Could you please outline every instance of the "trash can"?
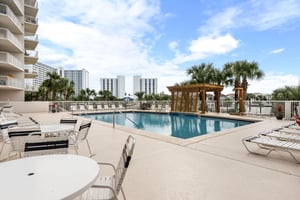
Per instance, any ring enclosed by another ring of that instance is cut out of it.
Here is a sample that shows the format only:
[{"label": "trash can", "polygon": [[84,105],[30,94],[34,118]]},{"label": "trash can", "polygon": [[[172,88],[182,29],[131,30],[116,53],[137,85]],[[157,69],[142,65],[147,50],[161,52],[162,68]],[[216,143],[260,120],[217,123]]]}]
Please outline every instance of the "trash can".
[{"label": "trash can", "polygon": [[53,102],[52,105],[52,113],[58,112],[57,111],[57,107],[58,107],[56,102]]}]

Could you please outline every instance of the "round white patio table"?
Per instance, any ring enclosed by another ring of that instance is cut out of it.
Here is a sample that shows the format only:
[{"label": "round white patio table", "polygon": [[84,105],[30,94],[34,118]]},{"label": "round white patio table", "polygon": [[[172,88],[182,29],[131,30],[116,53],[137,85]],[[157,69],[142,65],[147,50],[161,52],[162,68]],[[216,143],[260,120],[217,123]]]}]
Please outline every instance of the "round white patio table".
[{"label": "round white patio table", "polygon": [[79,196],[91,186],[95,182],[99,175],[99,167],[96,161],[87,157],[69,154],[63,154],[59,155],[50,155],[29,157],[0,163],[0,199],[18,200],[22,199],[35,200],[40,200],[73,199]]}]

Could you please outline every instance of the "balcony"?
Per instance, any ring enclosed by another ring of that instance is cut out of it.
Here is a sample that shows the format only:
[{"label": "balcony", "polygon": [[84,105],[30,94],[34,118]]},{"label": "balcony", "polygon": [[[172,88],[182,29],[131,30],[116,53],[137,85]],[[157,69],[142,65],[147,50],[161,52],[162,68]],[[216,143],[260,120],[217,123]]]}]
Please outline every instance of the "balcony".
[{"label": "balcony", "polygon": [[32,34],[30,35],[34,35],[36,33],[38,26],[38,19],[35,17],[30,16],[26,15],[24,20],[25,22],[25,32],[30,33]]},{"label": "balcony", "polygon": [[24,37],[25,47],[26,50],[35,50],[37,45],[38,45],[38,35],[33,35],[35,36],[26,36]]},{"label": "balcony", "polygon": [[28,65],[32,64],[32,65],[36,63],[38,60],[38,52],[36,51],[26,51],[24,55],[24,64]]},{"label": "balcony", "polygon": [[24,15],[24,0],[2,0],[1,3],[8,5],[16,14],[22,16],[20,15]]},{"label": "balcony", "polygon": [[25,0],[24,4],[25,8],[25,15],[33,16],[37,16],[38,10],[38,4],[36,0]]},{"label": "balcony", "polygon": [[23,47],[24,49],[24,43],[22,42],[13,34],[7,29],[3,28],[0,28],[0,51],[5,51],[9,52],[22,53],[24,52]]},{"label": "balcony", "polygon": [[25,91],[28,92],[38,92],[38,88],[40,87],[34,85],[26,84],[25,85]]},{"label": "balcony", "polygon": [[4,71],[6,70],[13,71],[22,71],[23,69],[23,63],[19,60],[12,54],[7,52],[1,52],[0,50],[0,69]]},{"label": "balcony", "polygon": [[13,90],[11,89],[20,90],[24,90],[23,87],[24,83],[21,81],[10,76],[4,75],[0,75],[0,90]]},{"label": "balcony", "polygon": [[0,26],[8,29],[12,32],[18,34],[23,34],[23,26],[21,23],[21,22],[7,5],[3,4],[0,4]]},{"label": "balcony", "polygon": [[31,68],[25,68],[24,71],[24,78],[27,79],[32,79],[37,77],[38,75],[38,73]]}]

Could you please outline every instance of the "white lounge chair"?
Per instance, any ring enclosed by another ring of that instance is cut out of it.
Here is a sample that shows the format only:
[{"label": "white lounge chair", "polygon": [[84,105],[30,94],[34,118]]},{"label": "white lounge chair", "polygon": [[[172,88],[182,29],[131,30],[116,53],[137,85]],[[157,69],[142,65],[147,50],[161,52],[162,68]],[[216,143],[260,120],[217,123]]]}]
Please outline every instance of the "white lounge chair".
[{"label": "white lounge chair", "polygon": [[[278,140],[278,139],[262,136],[251,136],[242,139],[242,142],[248,152],[255,154],[263,155],[265,156],[269,155],[272,151],[281,151],[289,153],[294,160],[298,163],[300,163],[300,162],[294,155],[292,151],[300,151],[300,143],[288,141]],[[246,144],[247,143],[252,143],[257,145],[260,149],[266,150],[268,151],[264,154],[260,153],[250,150]]]},{"label": "white lounge chair", "polygon": [[102,110],[102,105],[101,104],[97,104],[96,109],[98,110],[96,111],[101,110]]},{"label": "white lounge chair", "polygon": [[277,131],[272,131],[268,132],[263,132],[258,135],[260,135],[270,137],[276,138],[280,140],[290,141],[292,142],[296,142],[300,143],[300,133],[292,133]]},{"label": "white lounge chair", "polygon": [[121,191],[124,200],[125,199],[126,200],[126,198],[122,185],[128,168],[132,157],[135,144],[135,140],[133,136],[129,135],[127,139],[123,149],[117,166],[115,167],[113,164],[109,163],[98,163],[100,167],[105,166],[109,166],[113,168],[114,172],[111,176],[103,176],[98,178],[98,179],[92,187],[86,192],[82,195],[82,199],[106,199],[104,200],[113,199],[115,200],[119,198],[118,197],[119,192]]},{"label": "white lounge chair", "polygon": [[292,125],[287,128],[293,129],[300,130],[300,126],[298,125]]},{"label": "white lounge chair", "polygon": [[81,111],[85,111],[86,109],[84,104],[79,104],[79,110]]},{"label": "white lounge chair", "polygon": [[77,105],[74,104],[70,106],[70,109],[72,112],[77,111]]},{"label": "white lounge chair", "polygon": [[104,108],[105,110],[109,109],[108,105],[106,104],[104,104]]},{"label": "white lounge chair", "polygon": [[115,109],[116,108],[115,104],[111,104],[111,109]]},{"label": "white lounge chair", "polygon": [[89,104],[87,108],[89,111],[93,111],[94,109],[94,105],[90,104]]}]

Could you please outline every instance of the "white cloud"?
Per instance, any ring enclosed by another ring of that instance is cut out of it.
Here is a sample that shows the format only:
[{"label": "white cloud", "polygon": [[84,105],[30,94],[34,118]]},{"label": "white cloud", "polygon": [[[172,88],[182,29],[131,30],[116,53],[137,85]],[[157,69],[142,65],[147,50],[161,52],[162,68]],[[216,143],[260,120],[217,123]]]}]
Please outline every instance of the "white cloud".
[{"label": "white cloud", "polygon": [[208,35],[217,36],[230,29],[238,26],[237,22],[236,24],[237,18],[237,17],[241,15],[242,11],[240,8],[236,7],[229,7],[231,8],[226,9],[223,11],[218,13],[214,13],[214,15],[206,21],[206,23],[202,26],[199,29],[202,35]]},{"label": "white cloud", "polygon": [[297,0],[289,0],[281,1],[267,0],[263,1],[257,0],[253,0],[249,3],[250,8],[248,12],[246,12],[247,24],[251,25],[258,29],[259,30],[265,30],[273,28],[278,27],[284,24],[289,23],[294,19],[298,18],[300,15],[300,2]]},{"label": "white cloud", "polygon": [[216,55],[220,55],[228,53],[237,48],[239,44],[239,41],[232,37],[231,35],[227,34],[228,35],[214,37],[208,36],[204,36],[200,37],[195,40],[192,41],[189,48],[189,55],[179,54],[177,56],[173,61],[174,63],[179,64],[190,61],[199,60],[203,59],[210,56]]},{"label": "white cloud", "polygon": [[[145,0],[124,0],[120,1],[100,0],[78,0],[74,1],[66,0],[57,1],[45,0],[39,0],[39,26],[38,33],[40,37],[39,52],[40,61],[55,67],[60,66],[67,68],[87,69],[90,73],[90,87],[99,90],[99,77],[114,77],[118,75],[125,75],[128,82],[126,86],[126,92],[131,93],[133,75],[141,75],[148,78],[157,77],[159,84],[159,91],[167,92],[166,86],[186,80],[185,70],[179,68],[179,64],[187,62],[200,60],[210,56],[227,54],[238,48],[240,42],[230,31],[230,29],[251,26],[261,30],[278,26],[289,21],[299,15],[299,2],[290,0],[273,2],[275,6],[267,7],[268,3],[261,3],[261,1],[255,0],[229,8],[225,8],[222,12],[216,13],[201,26],[199,30],[200,35],[192,40],[184,53],[178,42],[173,41],[168,44],[175,58],[165,61],[160,64],[150,56],[151,47],[164,33],[157,30],[163,19],[175,16],[169,13],[161,13],[159,1]],[[186,38],[182,38],[183,42]]]},{"label": "white cloud", "polygon": [[220,12],[212,13],[212,15],[199,29],[202,35],[219,35],[230,30],[237,28],[252,27],[260,31],[266,30],[279,27],[292,21],[298,19],[300,15],[300,2],[297,0],[287,0],[283,1],[265,0],[264,1],[258,0],[248,0],[250,1],[245,1],[230,7],[226,8]]},{"label": "white cloud", "polygon": [[282,48],[278,49],[272,50],[268,53],[273,54],[277,54],[282,52],[286,49],[285,48]]}]

